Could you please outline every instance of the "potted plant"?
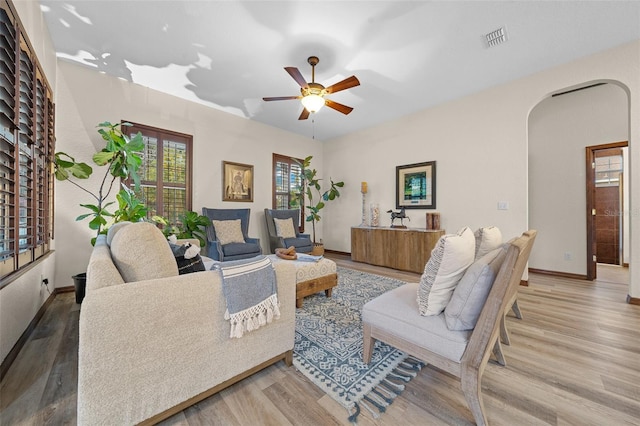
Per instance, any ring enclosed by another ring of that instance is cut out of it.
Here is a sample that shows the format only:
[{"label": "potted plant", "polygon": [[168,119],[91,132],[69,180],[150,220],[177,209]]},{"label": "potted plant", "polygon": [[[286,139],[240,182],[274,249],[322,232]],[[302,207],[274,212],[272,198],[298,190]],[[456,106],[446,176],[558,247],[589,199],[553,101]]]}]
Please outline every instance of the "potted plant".
[{"label": "potted plant", "polygon": [[[303,179],[303,191],[299,194],[292,194],[292,205],[299,205],[305,209],[305,221],[312,223],[312,240],[314,247],[312,254],[322,254],[324,251],[323,244],[316,241],[315,224],[321,220],[320,212],[325,206],[327,201],[331,201],[339,197],[340,193],[338,189],[344,187],[344,181],[334,182],[330,177],[330,187],[323,192],[321,184],[322,179],[317,177],[317,171],[311,167],[311,162],[312,156],[308,156],[301,163],[296,159],[291,159],[301,168]],[[302,206],[300,201],[305,201],[303,194],[306,195],[307,206]]]},{"label": "potted plant", "polygon": [[207,216],[201,215],[193,211],[186,211],[178,217],[177,223],[170,223],[167,218],[160,216],[155,216],[151,219],[157,223],[163,225],[163,232],[166,237],[174,235],[179,239],[195,238],[199,240],[201,248],[206,246],[206,232],[205,227],[211,225],[211,221]]},{"label": "potted plant", "polygon": [[[70,182],[91,196],[95,204],[80,204],[82,208],[89,209],[88,213],[79,215],[75,220],[79,221],[90,217],[89,228],[96,231],[96,236],[90,240],[93,246],[98,235],[106,232],[107,218],[112,218],[113,222],[124,220],[140,220],[146,216],[146,208],[141,201],[137,199],[134,192],[124,187],[116,196],[119,208],[114,214],[107,209],[116,202],[106,202],[113,189],[118,186],[117,180],[131,179],[138,190],[140,181],[137,171],[142,163],[139,153],[144,149],[144,142],[140,133],[131,138],[122,132],[120,124],[113,124],[109,122],[104,122],[97,125],[98,131],[106,143],[104,148],[94,154],[92,159],[96,166],[102,167],[106,166],[104,174],[97,189],[90,190],[78,181],[89,179],[93,172],[93,168],[85,163],[76,161],[75,157],[63,152],[55,152],[54,166],[55,176],[57,180]],[[84,294],[84,286],[86,282],[86,272],[73,276],[76,293],[76,302],[80,303]],[[129,122],[121,126],[130,126]]]},{"label": "potted plant", "polygon": [[[93,162],[98,166],[107,166],[100,184],[97,190],[92,191],[80,184],[77,180],[87,179],[93,174],[93,168],[85,163],[76,161],[71,155],[61,152],[56,152],[54,166],[56,179],[63,181],[68,181],[90,195],[95,200],[95,204],[79,204],[90,211],[75,218],[79,221],[90,217],[89,228],[96,231],[96,237],[103,232],[103,228],[107,225],[107,217],[114,217],[107,209],[115,202],[106,202],[118,178],[122,180],[130,179],[134,181],[135,190],[139,190],[140,180],[137,171],[143,161],[138,154],[145,148],[140,132],[131,139],[120,130],[121,125],[104,122],[98,125],[98,132],[106,142],[105,148],[93,155]],[[131,126],[131,123],[123,123],[122,126]],[[134,195],[130,193],[128,198],[129,202]],[[92,246],[95,242],[95,236],[91,241]],[[128,197],[121,191],[121,196]]]}]

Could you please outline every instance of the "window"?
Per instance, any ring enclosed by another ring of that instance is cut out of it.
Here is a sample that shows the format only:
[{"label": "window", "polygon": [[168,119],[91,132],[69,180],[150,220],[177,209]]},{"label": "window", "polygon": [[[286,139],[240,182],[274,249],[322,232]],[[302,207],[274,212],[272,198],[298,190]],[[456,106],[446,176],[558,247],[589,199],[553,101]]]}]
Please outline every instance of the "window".
[{"label": "window", "polygon": [[53,230],[53,180],[52,165],[55,148],[54,123],[54,108],[51,91],[24,30],[11,5],[3,0],[0,5],[0,280],[33,262],[48,252]]},{"label": "window", "polygon": [[141,132],[145,146],[142,156],[142,165],[139,171],[142,193],[140,197],[145,203],[148,209],[148,217],[159,215],[168,219],[170,223],[175,223],[180,215],[192,208],[191,168],[192,160],[192,136],[138,124],[126,128],[131,136]]},{"label": "window", "polygon": [[[291,157],[273,153],[273,195],[272,208],[278,210],[296,208],[301,208],[300,227],[299,233],[304,231],[304,209],[300,207],[300,203],[294,202],[292,199],[291,194],[295,193],[300,194],[302,191],[302,171],[300,166],[295,163]],[[296,159],[297,161],[302,162],[302,160]]]}]

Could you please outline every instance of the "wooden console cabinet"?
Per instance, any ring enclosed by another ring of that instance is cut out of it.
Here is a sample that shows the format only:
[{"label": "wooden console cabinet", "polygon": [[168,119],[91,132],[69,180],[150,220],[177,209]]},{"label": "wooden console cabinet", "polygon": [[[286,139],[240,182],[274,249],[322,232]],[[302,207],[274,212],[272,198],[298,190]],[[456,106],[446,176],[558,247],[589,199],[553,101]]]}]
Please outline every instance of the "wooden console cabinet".
[{"label": "wooden console cabinet", "polygon": [[440,236],[445,234],[444,230],[405,229],[397,228],[364,227],[351,227],[351,259],[355,261],[412,272],[422,273]]}]

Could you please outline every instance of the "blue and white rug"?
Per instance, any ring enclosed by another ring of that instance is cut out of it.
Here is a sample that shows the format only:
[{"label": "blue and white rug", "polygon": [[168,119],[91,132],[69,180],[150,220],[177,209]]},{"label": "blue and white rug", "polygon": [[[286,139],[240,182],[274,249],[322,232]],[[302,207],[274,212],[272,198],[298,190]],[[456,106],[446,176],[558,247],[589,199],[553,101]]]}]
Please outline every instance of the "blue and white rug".
[{"label": "blue and white rug", "polygon": [[362,362],[363,340],[361,313],[363,305],[379,295],[404,284],[398,280],[338,267],[338,286],[334,288],[332,298],[327,298],[323,292],[304,298],[303,308],[296,310],[296,327],[293,363],[298,370],[349,411],[349,420],[355,422],[361,408],[368,409],[376,419],[404,388],[403,382],[407,382],[417,374],[423,364],[398,350],[381,342],[376,342],[371,361],[368,365]]}]

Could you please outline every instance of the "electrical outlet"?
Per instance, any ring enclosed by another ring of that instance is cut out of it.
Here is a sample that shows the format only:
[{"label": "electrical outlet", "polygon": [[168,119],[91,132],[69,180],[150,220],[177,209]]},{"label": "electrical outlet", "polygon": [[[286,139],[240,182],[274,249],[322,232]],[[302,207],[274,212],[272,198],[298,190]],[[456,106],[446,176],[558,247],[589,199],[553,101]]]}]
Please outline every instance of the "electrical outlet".
[{"label": "electrical outlet", "polygon": [[568,252],[565,252],[564,255],[564,260],[567,261],[571,261],[573,260],[573,256],[572,253]]},{"label": "electrical outlet", "polygon": [[497,209],[500,210],[508,210],[509,208],[509,202],[507,201],[499,201],[498,204]]}]

